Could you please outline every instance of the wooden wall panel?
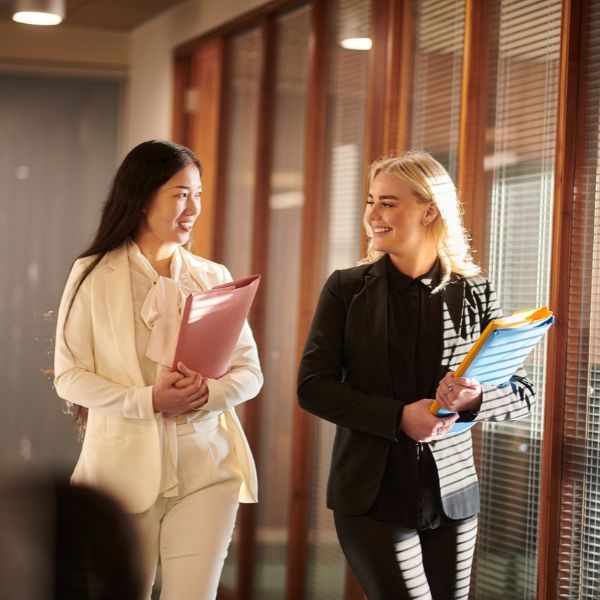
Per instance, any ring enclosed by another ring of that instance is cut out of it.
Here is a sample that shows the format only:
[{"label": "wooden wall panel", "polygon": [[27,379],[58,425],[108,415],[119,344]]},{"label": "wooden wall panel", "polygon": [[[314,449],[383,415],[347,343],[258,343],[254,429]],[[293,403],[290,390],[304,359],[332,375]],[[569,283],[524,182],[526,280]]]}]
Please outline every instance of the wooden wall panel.
[{"label": "wooden wall panel", "polygon": [[203,168],[202,179],[203,190],[202,195],[202,213],[193,231],[193,251],[208,259],[214,258],[214,237],[216,218],[216,204],[218,197],[218,183],[217,179],[219,150],[221,107],[223,40],[216,38],[199,46],[191,57],[190,80],[187,98],[190,104],[187,131],[187,143],[200,159]]},{"label": "wooden wall panel", "polygon": [[571,262],[571,233],[573,221],[573,195],[575,180],[575,166],[579,73],[582,0],[563,0],[558,117],[556,147],[552,256],[552,267],[550,287],[550,305],[556,315],[556,322],[549,335],[548,348],[545,410],[538,543],[538,598],[552,600],[557,597],[557,581],[559,556],[560,494],[563,474],[562,469],[565,387],[569,305],[568,273],[573,266]]},{"label": "wooden wall panel", "polygon": [[465,8],[465,33],[462,80],[459,148],[457,184],[465,210],[464,218],[465,226],[473,239],[473,247],[481,261],[484,236],[484,209],[485,187],[484,160],[488,88],[489,28],[488,3],[478,0],[467,0]]}]

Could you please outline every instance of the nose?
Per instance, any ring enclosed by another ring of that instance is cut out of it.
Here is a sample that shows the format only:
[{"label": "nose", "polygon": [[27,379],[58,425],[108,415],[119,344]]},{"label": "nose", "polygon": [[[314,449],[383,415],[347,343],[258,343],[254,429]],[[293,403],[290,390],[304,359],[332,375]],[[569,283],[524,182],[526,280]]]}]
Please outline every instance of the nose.
[{"label": "nose", "polygon": [[366,210],[366,217],[369,222],[377,221],[379,218],[379,211],[375,204],[370,204],[372,205],[367,205]]},{"label": "nose", "polygon": [[200,213],[201,209],[201,198],[193,194],[189,194],[187,199],[186,208],[186,212],[191,215],[195,215]]}]

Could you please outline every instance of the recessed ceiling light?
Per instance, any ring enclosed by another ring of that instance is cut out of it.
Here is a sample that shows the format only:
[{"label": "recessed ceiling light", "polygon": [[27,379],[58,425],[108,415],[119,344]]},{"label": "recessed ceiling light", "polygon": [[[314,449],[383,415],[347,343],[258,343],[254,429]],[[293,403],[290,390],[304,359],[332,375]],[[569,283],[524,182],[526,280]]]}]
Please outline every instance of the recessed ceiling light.
[{"label": "recessed ceiling light", "polygon": [[14,13],[12,18],[15,22],[36,25],[49,26],[61,23],[65,14],[65,9],[64,0],[15,0],[14,5]]}]

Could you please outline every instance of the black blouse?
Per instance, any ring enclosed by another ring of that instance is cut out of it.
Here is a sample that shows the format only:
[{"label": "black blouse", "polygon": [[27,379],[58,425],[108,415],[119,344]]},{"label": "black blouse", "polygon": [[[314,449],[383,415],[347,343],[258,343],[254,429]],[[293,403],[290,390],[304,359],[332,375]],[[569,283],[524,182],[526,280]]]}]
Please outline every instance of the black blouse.
[{"label": "black blouse", "polygon": [[[439,260],[430,271],[414,280],[400,272],[386,254],[386,272],[388,279],[388,351],[392,368],[395,397],[405,405],[424,398],[434,398],[442,349],[442,308],[440,293],[431,293],[439,282]],[[418,443],[401,434],[397,443],[391,445],[382,484],[374,504],[364,516],[397,524],[412,529],[437,528],[442,518],[442,512],[436,467],[428,444]]]}]

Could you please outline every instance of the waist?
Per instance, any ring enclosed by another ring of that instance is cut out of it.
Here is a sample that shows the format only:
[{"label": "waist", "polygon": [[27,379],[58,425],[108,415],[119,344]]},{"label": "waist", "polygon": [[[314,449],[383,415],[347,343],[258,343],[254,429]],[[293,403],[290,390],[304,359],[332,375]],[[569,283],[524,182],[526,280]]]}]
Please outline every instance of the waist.
[{"label": "waist", "polygon": [[196,432],[208,432],[217,429],[219,425],[219,418],[221,413],[207,413],[207,416],[199,419],[184,422],[176,424],[176,429],[177,435],[184,435]]}]

